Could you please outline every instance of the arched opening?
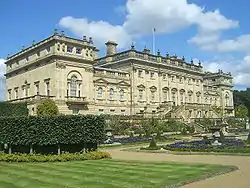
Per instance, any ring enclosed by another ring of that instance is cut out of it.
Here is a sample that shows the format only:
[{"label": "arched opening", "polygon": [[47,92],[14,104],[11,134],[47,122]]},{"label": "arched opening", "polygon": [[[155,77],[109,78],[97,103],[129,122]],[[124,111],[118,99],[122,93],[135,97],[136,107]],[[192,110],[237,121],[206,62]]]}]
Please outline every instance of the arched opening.
[{"label": "arched opening", "polygon": [[77,77],[74,75],[73,75],[70,80],[70,96],[72,97],[76,97],[77,95]]}]

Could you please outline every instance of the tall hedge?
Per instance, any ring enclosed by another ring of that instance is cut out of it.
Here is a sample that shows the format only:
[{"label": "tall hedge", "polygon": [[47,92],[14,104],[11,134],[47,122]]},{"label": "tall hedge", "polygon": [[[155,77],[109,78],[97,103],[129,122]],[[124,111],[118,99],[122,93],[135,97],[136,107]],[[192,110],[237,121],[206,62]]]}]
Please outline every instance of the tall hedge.
[{"label": "tall hedge", "polygon": [[28,112],[27,103],[22,102],[18,103],[1,102],[0,103],[0,116],[8,116],[6,117],[15,116],[28,116],[29,110]]},{"label": "tall hedge", "polygon": [[104,129],[105,125],[105,119],[101,116],[88,115],[86,116],[40,116],[4,117],[0,117],[0,142],[13,145],[38,145],[43,146],[47,145],[64,144],[94,143],[99,143],[103,141],[105,137],[105,133]]}]

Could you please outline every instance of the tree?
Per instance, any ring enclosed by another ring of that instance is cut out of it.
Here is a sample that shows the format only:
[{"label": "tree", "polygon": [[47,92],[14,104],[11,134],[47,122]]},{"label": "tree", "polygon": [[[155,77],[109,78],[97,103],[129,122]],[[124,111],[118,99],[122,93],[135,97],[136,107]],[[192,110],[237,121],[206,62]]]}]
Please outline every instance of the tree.
[{"label": "tree", "polygon": [[248,109],[245,105],[241,104],[242,105],[237,106],[235,110],[235,116],[238,117],[247,117],[248,115]]},{"label": "tree", "polygon": [[46,116],[59,115],[59,111],[57,106],[55,102],[53,100],[49,99],[46,99],[42,101],[37,107],[37,115],[42,116]]}]

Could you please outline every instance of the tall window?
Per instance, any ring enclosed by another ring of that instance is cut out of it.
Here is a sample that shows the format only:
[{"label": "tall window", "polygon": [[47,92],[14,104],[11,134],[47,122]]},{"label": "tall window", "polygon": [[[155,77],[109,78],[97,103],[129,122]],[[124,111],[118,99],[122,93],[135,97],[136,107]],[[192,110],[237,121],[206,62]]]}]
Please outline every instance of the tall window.
[{"label": "tall window", "polygon": [[142,70],[139,70],[138,73],[138,77],[142,77]]},{"label": "tall window", "polygon": [[102,97],[103,99],[103,91],[102,87],[99,87],[97,91],[97,98],[101,99]]},{"label": "tall window", "polygon": [[15,98],[18,99],[18,88],[16,88],[15,93]]},{"label": "tall window", "polygon": [[201,95],[197,94],[197,102],[199,105],[200,101],[200,96]]},{"label": "tall window", "polygon": [[122,88],[120,91],[120,100],[124,100],[124,90]]},{"label": "tall window", "polygon": [[25,88],[25,97],[28,97],[28,85],[26,85]]},{"label": "tall window", "polygon": [[184,93],[180,93],[180,101],[182,105],[184,102]]},{"label": "tall window", "polygon": [[39,83],[36,83],[36,94],[39,95],[40,95],[40,92]]},{"label": "tall window", "polygon": [[154,101],[155,101],[155,91],[151,91],[151,100]]},{"label": "tall window", "polygon": [[138,94],[139,97],[138,98],[139,100],[143,100],[143,90],[141,89],[140,88],[138,92],[139,96]]},{"label": "tall window", "polygon": [[8,90],[9,100],[11,100],[11,90]]},{"label": "tall window", "polygon": [[163,92],[163,101],[168,101],[168,90],[164,89]]},{"label": "tall window", "polygon": [[50,96],[50,82],[48,80],[46,83],[46,92],[47,96]]},{"label": "tall window", "polygon": [[229,97],[227,93],[225,96],[225,106],[229,106]]},{"label": "tall window", "polygon": [[76,76],[72,76],[70,82],[70,96],[75,97],[77,96],[77,77]]},{"label": "tall window", "polygon": [[114,99],[114,89],[112,87],[109,92],[109,99],[112,100]]}]

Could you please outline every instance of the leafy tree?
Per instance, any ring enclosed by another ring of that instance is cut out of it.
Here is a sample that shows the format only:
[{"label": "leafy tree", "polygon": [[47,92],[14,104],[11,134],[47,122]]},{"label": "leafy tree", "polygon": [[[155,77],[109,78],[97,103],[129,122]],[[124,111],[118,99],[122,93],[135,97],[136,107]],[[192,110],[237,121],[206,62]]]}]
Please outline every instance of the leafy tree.
[{"label": "leafy tree", "polygon": [[42,116],[46,116],[59,115],[59,111],[57,106],[55,102],[53,100],[49,99],[46,99],[42,101],[37,107],[37,115]]},{"label": "leafy tree", "polygon": [[247,117],[248,115],[248,109],[245,105],[241,104],[242,105],[237,106],[235,110],[235,116],[238,117]]}]

